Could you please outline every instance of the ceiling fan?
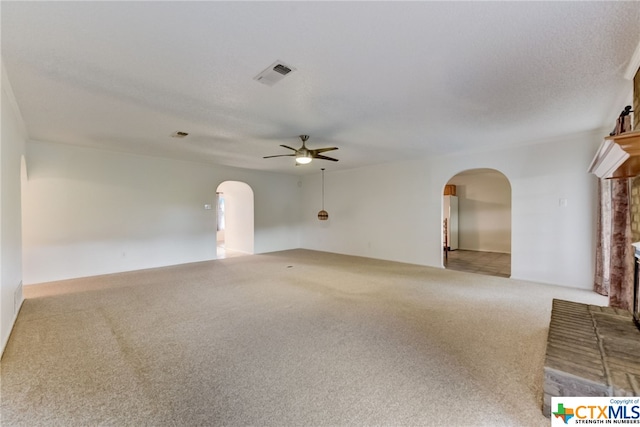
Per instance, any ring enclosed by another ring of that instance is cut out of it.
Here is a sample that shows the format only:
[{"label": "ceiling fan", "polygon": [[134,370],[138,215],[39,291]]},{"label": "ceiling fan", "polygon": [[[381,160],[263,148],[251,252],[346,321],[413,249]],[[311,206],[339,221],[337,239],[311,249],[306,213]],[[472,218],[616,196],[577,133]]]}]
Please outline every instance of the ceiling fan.
[{"label": "ceiling fan", "polygon": [[291,156],[296,158],[296,164],[308,164],[314,159],[320,159],[333,161],[337,162],[339,160],[337,159],[319,154],[321,153],[338,149],[338,147],[328,147],[316,149],[308,149],[305,144],[309,137],[309,135],[301,135],[299,136],[302,141],[302,146],[298,149],[296,149],[286,145],[280,145],[280,146],[294,151],[296,153],[289,154],[266,156],[264,158],[282,157]]}]

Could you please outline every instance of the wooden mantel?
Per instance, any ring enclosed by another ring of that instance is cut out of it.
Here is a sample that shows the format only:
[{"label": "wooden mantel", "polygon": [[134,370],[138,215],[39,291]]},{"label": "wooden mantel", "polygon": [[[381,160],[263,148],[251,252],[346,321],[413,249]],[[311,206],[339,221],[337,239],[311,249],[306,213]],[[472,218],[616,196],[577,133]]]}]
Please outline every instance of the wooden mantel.
[{"label": "wooden mantel", "polygon": [[601,145],[588,170],[600,178],[625,178],[634,177],[640,175],[640,131],[634,131],[623,133],[618,135],[606,137]]}]

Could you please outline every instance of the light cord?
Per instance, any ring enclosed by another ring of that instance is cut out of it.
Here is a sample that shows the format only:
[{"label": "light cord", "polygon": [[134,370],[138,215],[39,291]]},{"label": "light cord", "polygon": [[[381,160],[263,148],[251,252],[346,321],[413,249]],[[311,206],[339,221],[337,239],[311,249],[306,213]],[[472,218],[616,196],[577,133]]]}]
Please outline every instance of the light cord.
[{"label": "light cord", "polygon": [[326,169],[322,168],[321,171],[322,169],[322,210],[324,210],[324,170]]}]

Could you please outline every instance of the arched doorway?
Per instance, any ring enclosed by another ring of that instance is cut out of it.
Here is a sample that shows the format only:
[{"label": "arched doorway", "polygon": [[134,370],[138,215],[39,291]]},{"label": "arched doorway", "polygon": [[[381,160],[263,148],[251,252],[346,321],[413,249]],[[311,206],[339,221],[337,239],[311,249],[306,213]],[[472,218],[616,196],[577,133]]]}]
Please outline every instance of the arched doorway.
[{"label": "arched doorway", "polygon": [[218,259],[244,255],[253,254],[254,248],[254,198],[253,191],[249,185],[243,182],[235,181],[225,181],[216,188],[217,202],[217,230],[216,235],[217,255]]},{"label": "arched doorway", "polygon": [[[443,242],[447,242],[450,250],[444,247],[443,264],[448,269],[505,277],[511,276],[511,186],[507,177],[499,171],[494,169],[479,168],[463,171],[450,178],[446,184],[443,198]],[[447,228],[448,234],[444,233],[444,220],[448,220]]]}]

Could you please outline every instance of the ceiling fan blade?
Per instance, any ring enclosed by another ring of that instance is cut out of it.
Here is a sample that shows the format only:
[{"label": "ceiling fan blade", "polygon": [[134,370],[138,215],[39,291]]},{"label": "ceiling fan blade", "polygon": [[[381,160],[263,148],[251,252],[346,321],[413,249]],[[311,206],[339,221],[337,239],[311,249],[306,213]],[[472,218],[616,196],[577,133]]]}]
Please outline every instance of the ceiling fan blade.
[{"label": "ceiling fan blade", "polygon": [[296,156],[295,154],[286,154],[282,155],[275,155],[262,157],[266,159],[267,158],[281,157]]},{"label": "ceiling fan blade", "polygon": [[339,160],[331,157],[320,155],[316,155],[312,158],[327,160],[333,161],[337,162]]},{"label": "ceiling fan blade", "polygon": [[322,148],[311,150],[309,150],[315,153],[321,153],[334,150],[338,150],[338,147],[325,147],[327,148]]},{"label": "ceiling fan blade", "polygon": [[297,152],[298,150],[289,146],[285,145],[279,145],[282,147],[292,150]]}]

